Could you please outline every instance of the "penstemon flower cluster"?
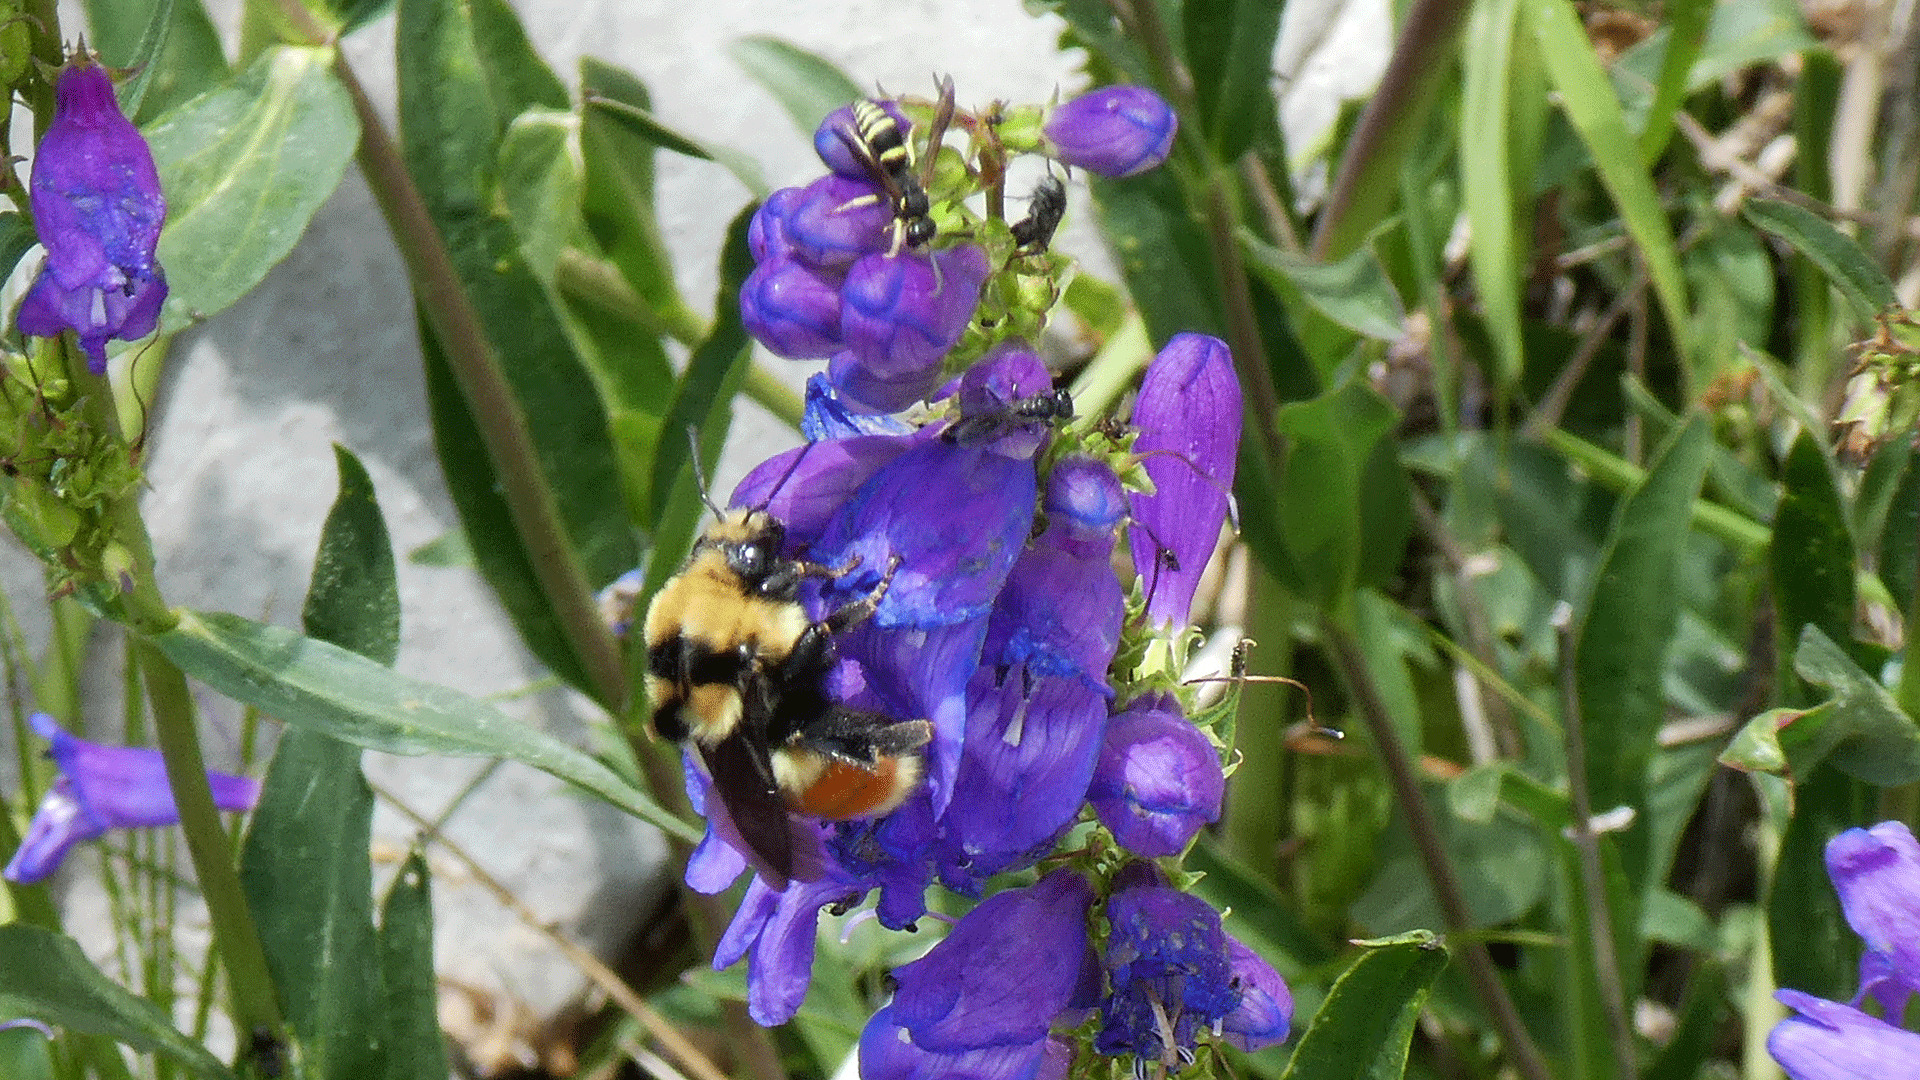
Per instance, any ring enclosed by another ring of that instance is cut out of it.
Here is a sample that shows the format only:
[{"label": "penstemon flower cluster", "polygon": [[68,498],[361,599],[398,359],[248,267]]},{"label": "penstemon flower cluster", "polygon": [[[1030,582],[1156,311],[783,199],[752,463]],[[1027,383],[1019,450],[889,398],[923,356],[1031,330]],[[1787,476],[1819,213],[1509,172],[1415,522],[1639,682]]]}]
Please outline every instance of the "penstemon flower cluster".
[{"label": "penstemon flower cluster", "polygon": [[[1009,158],[1030,153],[1108,176],[1131,175],[1162,163],[1176,134],[1172,110],[1149,90],[1112,86],[1053,107],[952,112],[951,99],[880,102],[923,162],[936,237],[923,246],[903,243],[888,185],[859,150],[848,109],[827,117],[814,141],[829,174],[768,198],[749,232],[757,267],[740,292],[747,328],[776,355],[829,362],[808,384],[804,446],[760,463],[731,494],[732,505],[762,507],[786,525],[787,554],[853,569],[802,594],[815,615],[871,593],[885,567],[897,568],[872,618],[838,635],[828,694],[849,708],[933,723],[925,783],[894,812],[873,821],[792,820],[797,864],[791,880],[760,867],[693,757],[686,759],[687,790],[709,826],[686,871],[692,888],[718,893],[751,869],[756,875],[713,960],[717,969],[747,959],[750,1014],[767,1026],[793,1017],[809,985],[819,913],[874,900],[874,914],[888,929],[913,929],[927,914],[931,886],[979,901],[927,955],[894,971],[898,991],[861,1037],[861,1072],[868,1080],[945,1075],[1053,1077],[1112,1058],[1184,1068],[1218,1042],[1250,1050],[1286,1039],[1292,999],[1275,970],[1229,934],[1218,911],[1186,892],[1178,857],[1221,809],[1228,747],[1179,683],[1193,595],[1225,522],[1241,422],[1241,398],[1227,346],[1203,334],[1177,334],[1148,366],[1128,423],[1060,425],[1048,409],[1054,379],[1032,345],[1059,290],[1066,261],[965,200],[984,191],[997,208]],[[966,154],[945,143],[946,131],[966,135]]]}]

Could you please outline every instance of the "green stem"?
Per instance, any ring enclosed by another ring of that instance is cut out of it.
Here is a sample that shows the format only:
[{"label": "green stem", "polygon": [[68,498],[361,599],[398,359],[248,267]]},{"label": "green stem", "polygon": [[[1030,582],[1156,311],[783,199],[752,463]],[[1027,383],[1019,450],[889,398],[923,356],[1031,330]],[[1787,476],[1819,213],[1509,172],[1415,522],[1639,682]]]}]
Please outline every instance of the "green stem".
[{"label": "green stem", "polygon": [[333,70],[349,93],[361,126],[358,160],[406,263],[418,305],[440,345],[485,444],[515,529],[525,544],[542,591],[587,674],[594,695],[608,711],[620,712],[629,691],[619,646],[598,614],[591,588],[567,537],[553,493],[543,480],[528,423],[469,296],[454,267],[442,237],[408,171],[399,150],[344,56],[336,54]]},{"label": "green stem", "polygon": [[[1243,757],[1228,786],[1224,830],[1225,844],[1238,858],[1276,884],[1284,884],[1280,877],[1279,853],[1282,839],[1290,833],[1290,797],[1286,782],[1290,761],[1285,742],[1285,728],[1297,690],[1272,683],[1250,682],[1243,686],[1235,741]],[[1292,675],[1293,646],[1291,628],[1299,605],[1265,568],[1253,562],[1247,606],[1247,636],[1260,645],[1251,655],[1259,675]]]},{"label": "green stem", "polygon": [[1920,722],[1920,648],[1916,648],[1916,642],[1920,642],[1920,588],[1916,588],[1911,599],[1905,622],[1907,641],[1901,672],[1895,691],[1896,700],[1909,717]]},{"label": "green stem", "polygon": [[1396,800],[1402,811],[1454,947],[1462,959],[1471,988],[1504,1043],[1510,1063],[1525,1080],[1552,1080],[1552,1073],[1523,1023],[1482,940],[1472,936],[1472,917],[1461,886],[1454,873],[1439,830],[1409,758],[1350,631],[1328,619],[1322,619],[1323,636],[1369,729]]},{"label": "green stem", "polygon": [[[1546,445],[1584,470],[1599,483],[1618,492],[1625,492],[1636,488],[1645,480],[1646,470],[1583,439],[1557,428],[1550,428],[1541,434]],[[1739,549],[1742,554],[1750,554],[1764,548],[1770,541],[1771,533],[1768,527],[1724,506],[1702,500],[1695,500],[1691,517],[1693,527],[1718,538]]]},{"label": "green stem", "polygon": [[158,648],[144,637],[134,637],[131,644],[145,677],[148,698],[153,710],[155,732],[200,888],[207,904],[215,945],[224,962],[228,983],[230,1012],[238,1031],[281,1030],[278,1000],[259,934],[251,918],[228,838],[215,808],[200,749],[192,699],[184,676]]},{"label": "green stem", "polygon": [[742,389],[748,398],[760,405],[786,425],[798,429],[804,413],[804,403],[801,397],[762,366],[750,361],[746,368]]}]

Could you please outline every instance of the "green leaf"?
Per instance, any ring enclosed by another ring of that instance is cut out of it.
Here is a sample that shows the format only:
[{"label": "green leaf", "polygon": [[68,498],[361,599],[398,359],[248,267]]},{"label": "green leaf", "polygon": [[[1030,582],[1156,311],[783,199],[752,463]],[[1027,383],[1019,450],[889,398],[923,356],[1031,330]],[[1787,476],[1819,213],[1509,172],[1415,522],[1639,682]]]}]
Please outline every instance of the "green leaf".
[{"label": "green leaf", "polygon": [[524,112],[533,108],[566,109],[571,103],[567,88],[532,46],[515,9],[507,0],[463,0],[461,7],[470,19],[471,45],[488,97],[493,102],[495,122],[503,125]]},{"label": "green leaf", "polygon": [[1825,846],[1840,831],[1872,821],[1873,793],[1867,786],[1832,769],[1819,769],[1796,789],[1795,808],[1780,844],[1772,888],[1766,900],[1767,920],[1772,952],[1774,984],[1835,1000],[1849,1000],[1857,984],[1860,940],[1847,923],[1824,861]]},{"label": "green leaf", "polygon": [[[157,4],[150,0],[86,0],[89,45],[96,49],[107,66],[136,72],[118,91],[124,111],[142,125],[214,85],[225,82],[230,72],[218,35],[200,0],[169,0]],[[0,30],[0,54],[13,55],[7,37],[17,32],[24,41],[27,29],[23,23],[15,29]],[[0,70],[0,76],[10,83],[19,73]],[[155,23],[164,10],[165,29],[156,30]],[[141,83],[136,99],[133,83]]]},{"label": "green leaf", "polygon": [[126,991],[93,966],[73,939],[35,926],[17,923],[0,926],[0,1017],[32,1018],[70,1031],[107,1036],[140,1051],[160,1053],[188,1068],[194,1075],[215,1080],[233,1080],[233,1076],[207,1050],[175,1029],[157,1006]]},{"label": "green leaf", "polygon": [[1771,581],[1778,613],[1775,622],[1776,651],[1780,661],[1782,696],[1791,705],[1809,703],[1803,689],[1791,686],[1786,662],[1806,626],[1818,627],[1826,639],[1848,640],[1854,613],[1854,550],[1836,482],[1820,445],[1804,427],[1780,467],[1783,492],[1775,517],[1770,555]]},{"label": "green leaf", "polygon": [[1707,39],[1688,77],[1688,90],[1700,90],[1746,68],[1805,53],[1827,55],[1819,40],[1809,33],[1804,12],[1795,0],[1742,0],[1714,4]]},{"label": "green leaf", "polygon": [[433,960],[433,928],[429,870],[422,851],[414,849],[402,865],[382,904],[378,953],[386,995],[389,1038],[385,1076],[391,1080],[442,1080],[449,1075],[448,1057],[435,1009],[437,982]]},{"label": "green leaf", "polygon": [[1322,605],[1344,605],[1360,574],[1363,540],[1374,542],[1364,531],[1362,480],[1376,446],[1391,430],[1396,419],[1390,405],[1362,381],[1352,381],[1311,401],[1290,403],[1279,410],[1277,428],[1289,440],[1283,481],[1276,498],[1281,544],[1298,580],[1289,583],[1296,591]]},{"label": "green leaf", "polygon": [[691,843],[700,839],[697,831],[664,810],[595,759],[460,692],[402,675],[336,646],[229,614],[180,611],[180,624],[152,639],[182,669],[220,692],[293,726],[317,731],[364,748],[402,755],[437,754],[510,758],[601,795],[623,809]]},{"label": "green leaf", "polygon": [[[1439,812],[1437,801],[1429,798],[1474,928],[1496,926],[1526,914],[1542,901],[1551,877],[1552,859],[1533,828],[1504,815],[1482,825]],[[1404,827],[1396,823],[1387,829],[1371,858],[1377,869],[1365,891],[1348,909],[1352,919],[1372,933],[1393,932],[1443,923],[1445,914],[1432,893],[1422,857]]]},{"label": "green leaf", "polygon": [[1347,329],[1384,341],[1395,341],[1404,335],[1404,309],[1400,298],[1372,250],[1363,245],[1337,263],[1323,263],[1274,248],[1243,232],[1239,240],[1253,270],[1262,274],[1281,295],[1296,294],[1323,315]]},{"label": "green leaf", "polygon": [[240,875],[303,1066],[303,1075],[322,1080],[352,1080],[381,1074],[387,1038],[382,987],[376,970],[365,965],[375,950],[369,852],[373,795],[359,769],[361,750],[315,730],[295,729],[282,733],[250,824],[241,861]]},{"label": "green leaf", "polygon": [[1681,107],[1688,89],[1690,74],[1704,47],[1717,4],[1712,0],[1677,0],[1662,11],[1667,22],[1662,28],[1667,35],[1654,96],[1638,139],[1643,161],[1650,167],[1660,158],[1671,136],[1675,114]]},{"label": "green leaf", "polygon": [[1378,942],[1361,944],[1370,946],[1335,982],[1294,1052],[1282,1080],[1396,1080],[1404,1074],[1411,1039],[1431,986],[1448,960],[1447,950],[1431,932],[1421,931]]},{"label": "green leaf", "polygon": [[10,276],[20,260],[38,241],[32,226],[23,214],[16,212],[0,213],[0,275]]},{"label": "green leaf", "polygon": [[1642,162],[1638,147],[1627,127],[1618,98],[1570,0],[1524,0],[1523,9],[1565,114],[1586,145],[1601,180],[1616,204],[1624,225],[1643,257],[1651,284],[1675,340],[1688,341],[1689,309],[1675,243],[1658,195]]},{"label": "green leaf", "polygon": [[1184,869],[1205,875],[1191,890],[1219,910],[1231,910],[1233,915],[1229,930],[1239,939],[1271,962],[1279,959],[1283,977],[1292,977],[1333,961],[1336,954],[1325,939],[1305,924],[1295,904],[1250,869],[1230,857],[1211,834],[1203,831],[1199,841],[1189,852]]},{"label": "green leaf", "polygon": [[334,16],[338,22],[336,37],[343,37],[386,15],[393,8],[395,0],[327,0]]},{"label": "green leaf", "polygon": [[[1729,1010],[1729,996],[1725,971],[1718,961],[1708,959],[1697,966],[1688,986],[1681,1008],[1679,1022],[1668,1041],[1642,1074],[1641,1080],[1693,1080],[1702,1075],[1708,1059],[1718,1050],[1719,1037]],[[1710,942],[1700,950],[1708,954],[1713,946]]]},{"label": "green leaf", "polygon": [[1525,368],[1520,293],[1524,252],[1516,224],[1515,174],[1510,158],[1513,135],[1510,130],[1514,43],[1518,24],[1518,0],[1495,0],[1472,6],[1463,55],[1465,74],[1460,120],[1459,161],[1461,195],[1470,229],[1468,250],[1477,294],[1499,362],[1499,382],[1510,386]]},{"label": "green leaf", "polygon": [[476,566],[475,557],[464,532],[456,528],[414,549],[408,556],[408,561],[415,565],[445,568]]},{"label": "green leaf", "polygon": [[276,47],[267,51],[231,83],[207,92],[169,113],[145,131],[170,205],[157,256],[166,269],[171,291],[165,307],[164,328],[170,333],[223,309],[250,290],[291,251],[319,206],[335,190],[357,145],[359,128],[348,97],[329,69],[334,54],[330,48]]},{"label": "green leaf", "polygon": [[774,36],[748,36],[736,40],[728,48],[729,54],[745,72],[778,100],[801,132],[810,138],[824,118],[833,111],[865,96],[860,87],[826,59]]},{"label": "green leaf", "polygon": [[400,610],[396,571],[390,539],[367,472],[350,450],[335,444],[341,490],[326,519],[303,612],[303,625],[309,635],[391,666],[399,650]]},{"label": "green leaf", "polygon": [[1908,465],[1887,506],[1879,540],[1877,565],[1880,576],[1902,612],[1913,612],[1916,586],[1920,581],[1920,448],[1910,451]]},{"label": "green leaf", "polygon": [[[1713,440],[1707,422],[1696,415],[1667,444],[1638,488],[1623,501],[1579,620],[1574,665],[1579,706],[1584,723],[1587,780],[1595,813],[1626,805],[1644,811],[1657,732],[1665,717],[1662,679],[1680,608],[1678,585],[1679,564],[1687,543],[1693,502],[1700,489]],[[1622,858],[1629,877],[1638,885],[1644,876],[1649,850],[1645,824],[1620,836]]]},{"label": "green leaf", "polygon": [[692,158],[714,162],[725,168],[757,198],[764,198],[770,191],[757,162],[750,156],[726,147],[716,146],[666,125],[646,109],[624,102],[601,98],[590,98],[585,102],[589,111],[598,111],[620,124],[633,135],[657,147]]},{"label": "green leaf", "polygon": [[1849,775],[1875,785],[1892,787],[1920,781],[1920,726],[1900,708],[1890,693],[1815,625],[1808,624],[1803,631],[1793,658],[1794,670],[1808,682],[1831,690],[1830,714],[1814,754]]},{"label": "green leaf", "polygon": [[1162,343],[1183,330],[1222,335],[1225,326],[1212,273],[1208,240],[1188,206],[1173,169],[1158,169],[1124,180],[1089,179],[1101,229],[1108,239],[1128,290],[1147,325],[1151,340]]},{"label": "green leaf", "polygon": [[1201,121],[1218,160],[1235,162],[1253,145],[1258,135],[1276,125],[1275,96],[1271,85],[1273,56],[1283,5],[1260,0],[1191,0],[1183,6],[1184,34],[1189,71],[1193,74]]},{"label": "green leaf", "polygon": [[1742,213],[1749,222],[1795,249],[1822,271],[1853,307],[1856,315],[1862,322],[1871,322],[1879,312],[1899,305],[1892,282],[1857,241],[1840,232],[1820,216],[1792,203],[1766,199],[1747,199],[1742,206]]},{"label": "green leaf", "polygon": [[[539,67],[509,13],[482,4],[467,21],[467,8],[424,0],[401,0],[397,29],[403,156],[442,236],[453,267],[482,323],[491,358],[461,357],[462,364],[498,362],[514,401],[488,403],[493,416],[516,412],[531,440],[539,475],[557,509],[567,551],[588,587],[604,584],[636,564],[638,555],[625,505],[608,493],[620,491],[620,474],[604,408],[542,283],[529,266],[510,221],[498,213],[496,162],[507,120],[534,106],[566,103],[550,73],[526,72],[490,81],[483,72],[523,64]],[[555,673],[579,688],[588,687],[587,672],[550,605],[503,495],[496,467],[449,365],[444,343],[427,327],[422,334],[429,402],[443,472],[481,569],[529,646]]]}]

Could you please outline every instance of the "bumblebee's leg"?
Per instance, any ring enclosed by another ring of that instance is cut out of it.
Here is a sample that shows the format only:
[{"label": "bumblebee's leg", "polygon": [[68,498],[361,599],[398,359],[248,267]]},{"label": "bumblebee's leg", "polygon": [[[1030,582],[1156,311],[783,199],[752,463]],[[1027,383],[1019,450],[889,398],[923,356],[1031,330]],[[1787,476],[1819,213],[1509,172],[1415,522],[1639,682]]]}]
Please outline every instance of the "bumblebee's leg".
[{"label": "bumblebee's leg", "polygon": [[826,666],[828,649],[833,635],[844,631],[872,616],[888,590],[901,561],[900,556],[896,555],[890,559],[887,571],[873,589],[866,596],[848,603],[828,613],[825,618],[808,626],[796,641],[780,668],[788,680],[801,677],[795,673],[818,672]]},{"label": "bumblebee's leg", "polygon": [[764,595],[791,598],[801,581],[810,576],[834,580],[845,576],[862,564],[862,557],[855,553],[840,567],[830,567],[803,559],[788,560],[767,577],[758,589]]}]

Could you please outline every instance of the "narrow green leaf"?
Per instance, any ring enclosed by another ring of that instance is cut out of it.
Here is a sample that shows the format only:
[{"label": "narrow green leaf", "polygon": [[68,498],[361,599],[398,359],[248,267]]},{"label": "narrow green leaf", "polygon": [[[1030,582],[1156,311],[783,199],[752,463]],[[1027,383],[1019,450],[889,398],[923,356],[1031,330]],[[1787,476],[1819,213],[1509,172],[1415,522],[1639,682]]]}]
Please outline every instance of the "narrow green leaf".
[{"label": "narrow green leaf", "polygon": [[1383,341],[1396,341],[1404,334],[1404,309],[1401,299],[1371,248],[1362,245],[1337,263],[1323,263],[1270,246],[1243,231],[1239,240],[1253,270],[1264,275],[1278,293],[1292,292],[1329,319],[1353,331]]},{"label": "narrow green leaf", "polygon": [[387,1039],[382,989],[377,971],[364,965],[375,949],[369,851],[373,796],[359,769],[361,750],[317,731],[296,728],[282,733],[241,853],[241,877],[305,1074],[318,1080],[356,1080],[381,1073]]},{"label": "narrow green leaf", "polygon": [[1750,199],[1742,204],[1742,213],[1751,223],[1798,251],[1823,272],[1854,308],[1855,315],[1863,322],[1871,322],[1879,312],[1899,305],[1891,280],[1856,241],[1837,230],[1823,218],[1797,205],[1777,200]]},{"label": "narrow green leaf", "polygon": [[1207,140],[1219,161],[1235,162],[1252,146],[1260,132],[1275,127],[1275,96],[1271,86],[1273,57],[1283,6],[1263,0],[1191,0],[1182,7],[1183,37]]},{"label": "narrow green leaf", "polygon": [[1714,4],[1707,39],[1688,77],[1688,90],[1703,89],[1743,69],[1779,61],[1785,57],[1803,54],[1831,56],[1807,28],[1805,12],[1795,0],[1740,0]]},{"label": "narrow green leaf", "polygon": [[445,568],[476,566],[475,557],[464,532],[456,528],[414,549],[408,556],[408,561],[415,565]]},{"label": "narrow green leaf", "polygon": [[335,32],[337,37],[343,37],[379,19],[392,10],[395,0],[328,0],[329,5],[339,25]]},{"label": "narrow green leaf", "polygon": [[1526,0],[1523,7],[1563,110],[1587,147],[1602,182],[1612,196],[1626,229],[1641,253],[1653,289],[1676,342],[1688,342],[1689,308],[1675,243],[1657,192],[1641,160],[1639,149],[1625,123],[1619,100],[1570,0]]},{"label": "narrow green leaf", "polygon": [[1294,1052],[1282,1080],[1396,1080],[1404,1074],[1412,1035],[1431,986],[1447,962],[1447,950],[1432,933],[1422,931],[1370,945],[1333,985]]},{"label": "narrow green leaf", "polygon": [[1916,584],[1920,584],[1920,447],[1909,452],[1909,463],[1887,506],[1878,544],[1878,567],[1879,575],[1902,612],[1913,612],[1915,603]]},{"label": "narrow green leaf", "polygon": [[184,1066],[196,1076],[218,1080],[233,1080],[233,1075],[203,1047],[176,1030],[157,1006],[128,992],[92,965],[74,939],[35,926],[17,923],[0,926],[0,1017],[32,1018],[70,1031],[107,1036],[143,1052],[161,1053]]},{"label": "narrow green leaf", "polygon": [[[1578,625],[1575,664],[1577,693],[1585,730],[1587,779],[1595,813],[1626,805],[1644,811],[1657,732],[1665,717],[1662,679],[1679,612],[1678,568],[1688,537],[1692,504],[1700,489],[1713,439],[1706,419],[1695,416],[1662,450],[1640,487],[1623,501]],[[1647,829],[1644,825],[1621,836],[1622,859],[1632,881],[1641,882],[1649,853]]]},{"label": "narrow green leaf", "polygon": [[1858,983],[1859,938],[1848,925],[1824,862],[1825,845],[1841,831],[1873,820],[1874,795],[1867,785],[1832,769],[1818,769],[1796,787],[1794,811],[1780,844],[1771,891],[1766,900],[1767,922],[1772,950],[1774,984],[1836,1000],[1848,1000]]},{"label": "narrow green leaf", "polygon": [[479,62],[488,95],[494,103],[496,119],[503,125],[529,109],[542,108],[564,110],[572,104],[566,87],[531,44],[514,6],[506,0],[462,0],[461,6],[470,18],[472,51]]},{"label": "narrow green leaf", "polygon": [[433,927],[429,870],[422,852],[415,848],[402,865],[382,904],[379,949],[380,968],[386,992],[386,1005],[390,1036],[385,1075],[389,1080],[443,1080],[449,1073],[448,1057],[435,1008],[438,987],[433,960]]},{"label": "narrow green leaf", "polygon": [[390,666],[396,660],[399,646],[400,612],[396,570],[390,540],[367,472],[350,450],[334,445],[340,480],[340,491],[326,519],[303,612],[303,624],[308,634]]},{"label": "narrow green leaf", "polygon": [[625,810],[691,843],[700,835],[593,758],[460,692],[405,676],[336,646],[229,614],[181,611],[178,626],[153,638],[157,645],[186,672],[217,690],[293,726],[314,730],[362,747],[400,755],[437,754],[507,758],[525,763],[604,797]]},{"label": "narrow green leaf", "polygon": [[[619,470],[603,405],[543,285],[528,264],[511,223],[494,210],[500,199],[494,167],[507,120],[536,105],[551,105],[555,96],[551,74],[522,73],[500,82],[484,77],[490,65],[507,65],[525,46],[511,13],[462,7],[428,0],[401,0],[397,25],[402,148],[407,166],[446,244],[448,254],[484,329],[489,348],[514,396],[512,404],[488,403],[492,415],[517,410],[533,443],[540,480],[552,495],[570,558],[587,588],[603,584],[635,565],[638,555],[625,505],[608,493],[620,491]],[[555,616],[507,505],[486,443],[449,367],[443,344],[427,328],[422,334],[429,399],[442,469],[482,571],[531,649],[562,678],[585,690],[585,668]]]},{"label": "narrow green leaf", "polygon": [[1672,134],[1675,114],[1682,104],[1689,88],[1690,73],[1705,44],[1716,6],[1714,0],[1677,0],[1663,10],[1667,36],[1654,96],[1638,139],[1643,161],[1650,167],[1660,158]]},{"label": "narrow green leaf", "polygon": [[[126,83],[119,94],[124,109],[140,126],[212,86],[225,82],[230,72],[218,35],[200,0],[173,0],[161,5],[148,0],[86,0],[88,40],[109,67],[136,71],[130,82],[143,81],[138,102],[130,100]],[[28,33],[25,23],[0,31],[0,56],[13,57],[10,36],[17,34],[23,43]],[[153,18],[163,8],[167,10],[167,23],[155,53]],[[20,72],[0,69],[0,79],[11,82]]]},{"label": "narrow green leaf", "polygon": [[276,47],[268,50],[232,83],[215,88],[172,111],[145,131],[170,204],[157,255],[166,268],[171,291],[165,308],[164,327],[171,332],[223,309],[251,289],[290,252],[318,208],[335,190],[357,145],[359,128],[348,97],[329,69],[334,54],[330,48]]},{"label": "narrow green leaf", "polygon": [[1777,611],[1775,634],[1783,700],[1789,704],[1810,704],[1803,688],[1792,686],[1787,661],[1801,640],[1803,627],[1816,626],[1828,640],[1849,640],[1854,610],[1854,549],[1835,479],[1817,440],[1803,428],[1781,465],[1782,497],[1775,516],[1770,554],[1771,579]]},{"label": "narrow green leaf", "polygon": [[1515,174],[1509,155],[1513,137],[1510,131],[1513,51],[1518,25],[1518,0],[1494,0],[1472,6],[1463,50],[1464,96],[1460,112],[1459,163],[1461,193],[1470,229],[1468,253],[1473,270],[1475,288],[1499,362],[1499,382],[1511,386],[1525,368],[1520,299],[1522,250],[1516,226]]},{"label": "narrow green leaf", "polygon": [[116,97],[123,113],[130,117],[137,115],[148,91],[160,69],[156,62],[165,46],[174,20],[173,11],[175,0],[159,0],[152,6],[129,65],[135,72],[116,87]]},{"label": "narrow green leaf", "polygon": [[755,159],[729,148],[714,145],[669,127],[647,110],[628,103],[602,98],[589,98],[586,102],[588,109],[601,112],[622,125],[634,135],[660,148],[692,158],[714,162],[725,168],[757,198],[763,198],[771,191]]},{"label": "narrow green leaf", "polygon": [[801,132],[810,138],[823,119],[835,109],[866,96],[859,86],[827,60],[779,38],[771,36],[748,36],[736,40],[728,48],[729,54],[742,69],[780,102]]}]

